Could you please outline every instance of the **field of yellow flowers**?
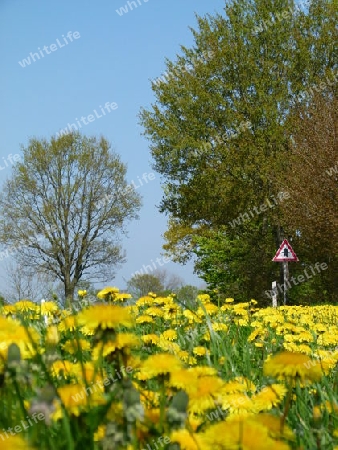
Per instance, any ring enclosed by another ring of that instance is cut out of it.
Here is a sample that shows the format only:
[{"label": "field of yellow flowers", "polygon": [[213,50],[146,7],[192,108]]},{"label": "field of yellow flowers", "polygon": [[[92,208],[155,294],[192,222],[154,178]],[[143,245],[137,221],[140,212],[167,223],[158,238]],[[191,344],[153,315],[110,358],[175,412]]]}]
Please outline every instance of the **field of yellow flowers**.
[{"label": "field of yellow flowers", "polygon": [[1,307],[0,322],[0,449],[93,450],[241,450],[338,449],[338,306],[258,308],[255,300],[237,304],[230,297],[217,307],[206,293],[199,295],[193,307],[186,308],[173,296],[159,297],[151,293],[130,305],[130,295],[119,293],[118,288],[108,287],[99,292],[97,303],[86,306],[85,291],[79,291],[81,307],[76,310],[61,309],[53,300],[38,304],[25,300]]}]

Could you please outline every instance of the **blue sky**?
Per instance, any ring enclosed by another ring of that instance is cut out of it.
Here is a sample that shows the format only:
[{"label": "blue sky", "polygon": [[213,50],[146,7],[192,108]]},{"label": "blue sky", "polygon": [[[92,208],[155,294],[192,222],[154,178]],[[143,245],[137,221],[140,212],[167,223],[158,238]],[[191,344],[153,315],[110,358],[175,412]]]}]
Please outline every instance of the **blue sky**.
[{"label": "blue sky", "polygon": [[[2,69],[0,73],[0,112],[1,134],[0,157],[0,186],[11,174],[10,154],[21,155],[20,145],[26,145],[31,136],[48,138],[83,116],[94,115],[94,119],[80,130],[87,135],[104,135],[128,167],[127,182],[134,182],[143,198],[143,206],[140,212],[140,220],[130,223],[128,227],[128,237],[122,241],[127,254],[127,260],[112,282],[121,288],[134,272],[152,264],[182,277],[186,283],[200,286],[204,283],[194,275],[192,262],[184,266],[169,262],[164,265],[162,245],[167,219],[156,208],[161,198],[160,176],[152,170],[149,143],[143,136],[137,117],[141,107],[149,107],[154,100],[150,82],[165,72],[165,58],[174,59],[180,51],[180,45],[192,46],[193,38],[189,27],[196,27],[195,12],[199,15],[221,13],[225,4],[224,0],[138,0],[134,2],[121,0],[79,0],[52,2],[41,0],[0,0],[0,55]],[[99,109],[108,102],[117,103],[118,107],[104,116]],[[30,54],[39,52],[40,47],[41,53],[30,58],[30,66],[23,62]],[[148,181],[141,184],[143,173]],[[159,257],[162,265],[155,262]],[[0,291],[4,282],[0,280]]]}]

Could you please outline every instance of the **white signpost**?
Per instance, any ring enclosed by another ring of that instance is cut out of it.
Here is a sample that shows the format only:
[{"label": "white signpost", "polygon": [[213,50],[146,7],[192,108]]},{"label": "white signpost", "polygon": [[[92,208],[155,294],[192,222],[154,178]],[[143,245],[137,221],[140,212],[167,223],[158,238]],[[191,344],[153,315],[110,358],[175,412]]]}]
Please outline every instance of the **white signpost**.
[{"label": "white signpost", "polygon": [[[298,262],[299,260],[297,256],[289,243],[285,238],[277,251],[275,256],[271,261],[278,262],[283,262],[284,288],[284,305],[286,305],[287,297],[288,272],[288,262],[291,261]],[[276,286],[276,282],[272,282],[272,287],[273,291],[277,294]],[[273,306],[277,306],[277,300],[275,296],[273,299]]]}]

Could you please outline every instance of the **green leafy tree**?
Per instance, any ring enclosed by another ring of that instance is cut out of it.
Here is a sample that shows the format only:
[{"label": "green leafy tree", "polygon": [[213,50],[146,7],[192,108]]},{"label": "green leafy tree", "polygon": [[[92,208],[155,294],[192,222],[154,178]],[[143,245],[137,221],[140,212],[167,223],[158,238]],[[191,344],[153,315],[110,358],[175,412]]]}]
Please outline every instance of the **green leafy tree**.
[{"label": "green leafy tree", "polygon": [[[290,199],[287,204],[283,205],[282,211],[289,232],[298,230],[295,241],[301,261],[310,265],[318,262],[327,264],[327,269],[321,271],[312,279],[311,284],[316,294],[316,301],[336,301],[338,294],[338,284],[337,280],[338,266],[338,140],[338,96],[330,89],[321,93],[316,93],[306,107],[302,105],[294,109],[291,119],[293,126],[293,144],[288,160],[288,169],[280,183],[287,181],[289,187]],[[301,264],[297,271],[304,270]]]},{"label": "green leafy tree", "polygon": [[117,266],[124,261],[124,256],[120,243],[121,233],[125,233],[125,225],[129,220],[137,218],[137,212],[140,207],[140,198],[133,187],[126,184],[126,166],[117,154],[111,151],[109,142],[105,138],[85,137],[77,132],[49,140],[31,138],[27,147],[23,147],[23,162],[17,162],[13,169],[13,175],[5,184],[0,197],[1,214],[0,219],[0,240],[5,248],[1,255],[12,255],[33,272],[48,273],[62,282],[66,299],[71,302],[74,297],[74,290],[82,278],[106,281],[112,277]]},{"label": "green leafy tree", "polygon": [[131,293],[135,299],[146,295],[150,292],[157,293],[164,291],[164,287],[160,279],[157,275],[153,274],[135,274],[127,283],[127,291]]},{"label": "green leafy tree", "polygon": [[[311,1],[308,9],[303,10],[288,0],[232,0],[226,4],[224,15],[198,17],[198,30],[193,30],[194,46],[189,49],[182,46],[182,54],[174,61],[167,61],[166,81],[151,84],[157,101],[150,108],[141,110],[140,118],[146,135],[151,141],[151,150],[155,169],[162,175],[164,182],[164,193],[159,210],[169,215],[169,226],[165,248],[176,261],[184,262],[194,254],[198,254],[197,265],[200,276],[208,281],[207,268],[219,265],[219,255],[198,238],[216,239],[215,249],[220,232],[232,250],[223,254],[222,266],[231,272],[224,280],[228,289],[240,289],[243,294],[265,298],[264,292],[279,275],[279,267],[270,260],[285,235],[279,199],[280,192],[287,192],[287,183],[280,187],[276,177],[288,168],[286,162],[291,146],[292,126],[287,118],[296,103],[307,104],[313,86],[320,90],[320,83],[333,80],[337,50],[335,34],[337,10],[335,1]],[[208,263],[200,263],[205,251]],[[242,287],[237,286],[241,277]]]},{"label": "green leafy tree", "polygon": [[196,298],[199,293],[202,290],[197,287],[198,286],[188,285],[183,285],[177,292],[177,299],[179,303],[184,305],[190,308],[192,308],[197,305],[196,304]]}]

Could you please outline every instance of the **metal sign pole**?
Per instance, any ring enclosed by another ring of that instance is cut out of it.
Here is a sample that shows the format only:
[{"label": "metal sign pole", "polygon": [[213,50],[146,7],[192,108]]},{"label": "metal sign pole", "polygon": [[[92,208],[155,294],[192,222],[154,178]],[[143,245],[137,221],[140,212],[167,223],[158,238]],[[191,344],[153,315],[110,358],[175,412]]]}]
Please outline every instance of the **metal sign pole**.
[{"label": "metal sign pole", "polygon": [[273,293],[272,298],[272,307],[277,307],[277,283],[278,282],[274,281],[272,283],[272,289]]},{"label": "metal sign pole", "polygon": [[286,305],[287,301],[288,277],[288,263],[289,262],[285,261],[283,263],[284,282],[284,305]]},{"label": "metal sign pole", "polygon": [[284,239],[272,261],[277,262],[282,262],[283,264],[284,292],[283,290],[284,298],[284,304],[285,306],[288,300],[288,296],[287,293],[289,284],[288,277],[289,279],[288,266],[288,261],[299,261],[299,260],[288,241]]}]

